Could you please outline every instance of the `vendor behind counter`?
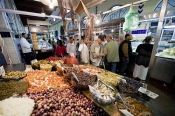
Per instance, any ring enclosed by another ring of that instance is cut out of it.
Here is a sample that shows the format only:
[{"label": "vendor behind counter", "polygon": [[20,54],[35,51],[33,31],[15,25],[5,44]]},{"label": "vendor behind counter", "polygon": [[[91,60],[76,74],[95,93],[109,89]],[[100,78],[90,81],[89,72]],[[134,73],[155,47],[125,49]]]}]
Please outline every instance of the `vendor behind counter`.
[{"label": "vendor behind counter", "polygon": [[2,51],[1,46],[0,48],[0,66],[5,65],[7,65],[7,63],[3,54]]}]

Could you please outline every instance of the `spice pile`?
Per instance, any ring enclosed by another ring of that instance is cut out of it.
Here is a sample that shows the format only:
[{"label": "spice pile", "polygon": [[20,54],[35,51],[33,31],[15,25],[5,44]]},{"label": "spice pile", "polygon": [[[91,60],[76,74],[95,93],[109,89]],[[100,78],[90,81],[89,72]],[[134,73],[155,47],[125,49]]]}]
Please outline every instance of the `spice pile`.
[{"label": "spice pile", "polygon": [[28,83],[26,82],[22,82],[11,81],[7,82],[0,82],[0,100],[2,100],[10,97],[15,94],[21,94],[26,92],[28,87]]},{"label": "spice pile", "polygon": [[51,88],[55,88],[59,90],[61,90],[69,87],[70,85],[64,81],[64,77],[58,76],[57,75],[55,72],[50,72],[38,70],[33,71],[27,72],[27,77],[22,80],[29,82],[29,85],[28,92],[37,91],[47,90],[47,89]]}]

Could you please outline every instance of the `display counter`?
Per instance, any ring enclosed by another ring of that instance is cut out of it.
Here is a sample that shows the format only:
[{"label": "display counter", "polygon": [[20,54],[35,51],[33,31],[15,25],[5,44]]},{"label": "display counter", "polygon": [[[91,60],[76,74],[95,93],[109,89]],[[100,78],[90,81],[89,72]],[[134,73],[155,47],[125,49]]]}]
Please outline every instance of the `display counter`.
[{"label": "display counter", "polygon": [[53,50],[35,50],[36,59],[39,60],[45,59],[49,57],[54,55]]},{"label": "display counter", "polygon": [[[175,60],[173,59],[171,59],[159,57],[156,56],[154,62],[152,70],[150,77],[154,79],[162,81],[172,85],[174,85],[175,81],[175,74],[174,69],[175,71]],[[130,58],[130,63],[129,63],[127,71],[129,72],[133,72],[134,71],[135,61],[137,57],[137,54],[135,53],[133,53],[133,55],[131,59]]]},{"label": "display counter", "polygon": [[[119,109],[119,104],[116,103],[121,103],[118,93],[115,97],[115,100],[119,100],[114,104],[114,101],[108,104],[101,104],[92,96],[92,92],[88,89],[84,90],[76,88],[68,79],[67,75],[72,79],[71,75],[69,75],[70,71],[66,70],[66,67],[76,74],[77,71],[80,71],[82,73],[88,73],[87,77],[92,78],[88,75],[100,74],[100,77],[96,76],[101,80],[103,80],[103,83],[108,83],[118,89],[116,93],[119,91],[123,96],[124,99],[131,98],[128,96],[124,96],[125,93],[132,92],[131,97],[135,99],[134,95],[138,96],[138,87],[143,86],[140,82],[124,77],[126,83],[123,85],[121,81],[122,76],[113,73],[108,71],[108,72],[100,68],[95,67],[91,65],[80,65],[73,67],[75,68],[62,65],[65,68],[66,72],[65,74],[61,73],[60,70],[54,71],[53,72],[42,70],[34,70],[26,72],[27,76],[20,81],[14,82],[10,81],[0,83],[3,85],[8,85],[8,89],[3,89],[5,93],[11,93],[6,95],[0,93],[0,99],[4,99],[8,100],[8,99],[14,92],[21,90],[25,98],[26,96],[32,100],[35,105],[31,110],[32,115],[39,116],[45,114],[52,115],[53,113],[62,116],[62,115],[66,116],[70,114],[84,115],[88,115],[90,116],[94,115],[105,116],[123,116]],[[24,71],[25,67],[23,63],[18,65],[8,66],[5,67],[6,70],[16,71],[16,70],[20,71]],[[149,113],[159,115],[158,111],[151,107],[152,105],[145,104],[150,100],[141,102],[140,100],[136,99],[138,101],[144,104],[140,106],[146,106],[150,108]],[[16,85],[13,91],[10,90],[12,89],[14,84]],[[100,87],[104,86],[99,83],[99,91]],[[144,109],[142,112],[140,109],[139,113],[144,113]],[[77,78],[82,77],[77,74]],[[132,113],[137,113],[135,109]],[[131,111],[131,107],[127,110]],[[109,94],[109,88],[108,92],[104,91]],[[20,84],[20,87],[16,86]],[[21,87],[23,87],[22,91]],[[124,109],[126,108],[121,108]]]}]

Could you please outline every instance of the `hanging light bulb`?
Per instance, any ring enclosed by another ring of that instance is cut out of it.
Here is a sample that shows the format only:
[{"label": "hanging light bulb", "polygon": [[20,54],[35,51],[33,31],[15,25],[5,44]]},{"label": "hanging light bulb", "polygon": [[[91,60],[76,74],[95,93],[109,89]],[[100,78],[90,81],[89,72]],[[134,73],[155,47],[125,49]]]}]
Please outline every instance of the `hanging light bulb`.
[{"label": "hanging light bulb", "polygon": [[55,19],[54,17],[53,21],[57,20]]},{"label": "hanging light bulb", "polygon": [[49,6],[52,10],[53,8],[53,4],[51,3],[50,2]]},{"label": "hanging light bulb", "polygon": [[50,7],[52,10],[53,8],[53,4],[52,0],[50,0],[49,8]]},{"label": "hanging light bulb", "polygon": [[111,32],[114,32],[114,29],[112,29]]},{"label": "hanging light bulb", "polygon": [[98,25],[100,22],[100,20],[98,19],[96,19],[95,23]]}]

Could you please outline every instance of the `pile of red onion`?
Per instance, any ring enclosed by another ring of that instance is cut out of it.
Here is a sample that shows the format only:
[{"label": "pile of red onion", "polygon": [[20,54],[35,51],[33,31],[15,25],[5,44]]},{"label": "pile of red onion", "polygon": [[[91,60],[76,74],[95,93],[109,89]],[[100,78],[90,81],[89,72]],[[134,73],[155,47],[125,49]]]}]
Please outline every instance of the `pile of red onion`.
[{"label": "pile of red onion", "polygon": [[74,88],[69,88],[62,91],[59,91],[54,89],[50,89],[45,91],[32,93],[27,93],[27,96],[35,101],[35,107],[33,111],[32,116],[54,116],[106,116],[106,114],[102,109],[97,107],[94,103],[85,97],[79,90],[75,90]]}]

